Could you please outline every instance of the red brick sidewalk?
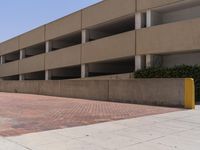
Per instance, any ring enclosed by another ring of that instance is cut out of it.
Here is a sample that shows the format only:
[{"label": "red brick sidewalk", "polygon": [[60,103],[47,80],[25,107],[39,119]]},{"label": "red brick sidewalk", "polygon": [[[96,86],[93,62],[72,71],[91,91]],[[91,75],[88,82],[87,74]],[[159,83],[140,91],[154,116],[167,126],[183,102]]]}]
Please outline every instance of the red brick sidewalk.
[{"label": "red brick sidewalk", "polygon": [[56,129],[70,127],[92,124],[100,122],[112,121],[113,120],[125,119],[142,116],[176,111],[181,110],[174,108],[157,107],[151,106],[146,106],[130,104],[123,104],[119,103],[105,102],[86,100],[66,98],[62,98],[45,96],[30,95],[22,94],[18,94],[0,93],[0,136],[13,136],[28,133]]}]

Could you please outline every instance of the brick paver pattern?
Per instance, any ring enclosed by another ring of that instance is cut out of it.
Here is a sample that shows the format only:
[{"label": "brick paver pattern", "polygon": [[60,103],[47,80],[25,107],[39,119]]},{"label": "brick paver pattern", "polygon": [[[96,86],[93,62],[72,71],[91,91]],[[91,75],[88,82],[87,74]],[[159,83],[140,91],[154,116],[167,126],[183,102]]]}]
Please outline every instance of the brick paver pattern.
[{"label": "brick paver pattern", "polygon": [[163,113],[177,111],[182,109],[162,107],[149,106],[130,104],[126,104],[118,103],[87,100],[55,97],[23,94],[0,93],[0,136],[14,136],[29,133],[49,130],[56,129],[86,125],[97,123],[110,121],[115,120],[125,119],[143,116]]}]

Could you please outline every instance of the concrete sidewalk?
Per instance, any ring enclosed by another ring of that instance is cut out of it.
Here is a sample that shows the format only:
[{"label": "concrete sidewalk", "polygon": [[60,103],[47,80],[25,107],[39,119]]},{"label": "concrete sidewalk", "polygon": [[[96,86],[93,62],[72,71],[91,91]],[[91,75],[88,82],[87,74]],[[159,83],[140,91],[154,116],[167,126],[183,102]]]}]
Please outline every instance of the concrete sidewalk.
[{"label": "concrete sidewalk", "polygon": [[198,105],[196,110],[191,110],[181,111],[164,114],[143,117],[131,119],[98,124],[86,126],[62,129],[43,132],[37,133],[33,133],[20,136],[12,137],[0,137],[0,150],[198,150],[200,146],[200,108]]}]

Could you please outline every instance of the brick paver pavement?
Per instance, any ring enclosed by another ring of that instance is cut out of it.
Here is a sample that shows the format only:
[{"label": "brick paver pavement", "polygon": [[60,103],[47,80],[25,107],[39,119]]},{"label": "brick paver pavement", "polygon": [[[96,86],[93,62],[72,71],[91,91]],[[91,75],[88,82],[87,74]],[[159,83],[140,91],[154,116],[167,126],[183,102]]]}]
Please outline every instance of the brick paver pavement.
[{"label": "brick paver pavement", "polygon": [[0,136],[14,136],[23,134],[27,133],[43,131],[54,129],[58,129],[62,128],[78,126],[91,124],[115,120],[125,119],[143,116],[163,113],[177,111],[182,109],[173,108],[161,107],[138,105],[132,104],[127,104],[108,102],[95,101],[78,99],[66,98],[55,97],[34,95],[20,94],[0,93]]}]

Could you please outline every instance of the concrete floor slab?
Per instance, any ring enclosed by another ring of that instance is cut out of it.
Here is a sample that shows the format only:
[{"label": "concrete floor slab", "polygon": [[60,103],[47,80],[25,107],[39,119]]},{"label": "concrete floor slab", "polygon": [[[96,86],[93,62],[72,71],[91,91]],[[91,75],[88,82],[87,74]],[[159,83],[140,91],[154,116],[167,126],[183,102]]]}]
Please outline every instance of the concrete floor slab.
[{"label": "concrete floor slab", "polygon": [[176,128],[181,129],[179,130],[184,129],[182,130],[192,129],[199,126],[200,125],[192,123],[179,120],[170,120],[164,123],[159,124],[162,125],[163,125],[169,128],[169,127]]},{"label": "concrete floor slab", "polygon": [[172,149],[185,150],[195,150],[199,149],[200,142],[193,140],[195,139],[190,139],[186,137],[182,137],[175,135],[171,135],[164,137],[157,139],[153,140],[155,141],[150,141],[153,143],[158,145],[162,145]]},{"label": "concrete floor slab", "polygon": [[71,139],[64,136],[60,135],[50,131],[48,131],[46,132],[32,133],[21,136],[18,136],[14,138],[10,137],[6,137],[5,139],[6,139],[13,142],[18,144],[21,145],[25,145],[25,146],[30,148],[30,149],[43,145],[51,144],[52,143],[56,143],[60,141],[67,141]]},{"label": "concrete floor slab", "polygon": [[116,149],[120,149],[127,146],[134,144],[140,143],[142,141],[139,139],[135,138],[131,138],[124,136],[117,135],[115,134],[102,133],[100,134],[99,134],[83,138],[80,139],[81,141],[91,143],[89,144],[94,144],[98,147],[102,147],[101,146],[108,149],[112,150]]},{"label": "concrete floor slab", "polygon": [[58,130],[56,130],[56,133],[58,133],[64,136],[74,138],[80,138],[94,135],[104,133],[111,133],[115,131],[121,130],[126,128],[128,127],[116,124],[110,123],[109,122],[105,124],[103,123],[96,124],[95,126],[91,125],[79,127],[69,128]]},{"label": "concrete floor slab", "polygon": [[137,130],[133,128],[133,129],[128,128],[128,129],[123,130],[115,132],[114,135],[118,135],[127,137],[131,138],[135,138],[140,139],[140,143],[141,142],[153,139],[160,138],[158,137],[162,137],[165,135],[162,133],[157,131],[151,130],[143,130],[139,129]]},{"label": "concrete floor slab", "polygon": [[189,122],[190,123],[194,123],[200,125],[200,118],[199,120],[200,116],[190,116],[186,118],[188,119],[187,120],[182,118],[181,118],[177,120]]},{"label": "concrete floor slab", "polygon": [[60,141],[56,143],[52,143],[44,145],[40,145],[39,147],[34,148],[34,150],[109,150],[105,148],[103,148],[103,147],[92,144],[87,143],[82,141],[76,140],[71,140],[69,141]]},{"label": "concrete floor slab", "polygon": [[28,148],[26,148],[26,147],[15,143],[5,139],[1,137],[0,138],[0,150],[28,150]]},{"label": "concrete floor slab", "polygon": [[150,142],[144,142],[146,143],[141,143],[134,145],[126,147],[120,150],[181,150],[179,149],[174,149],[170,147],[164,145],[152,143]]}]

